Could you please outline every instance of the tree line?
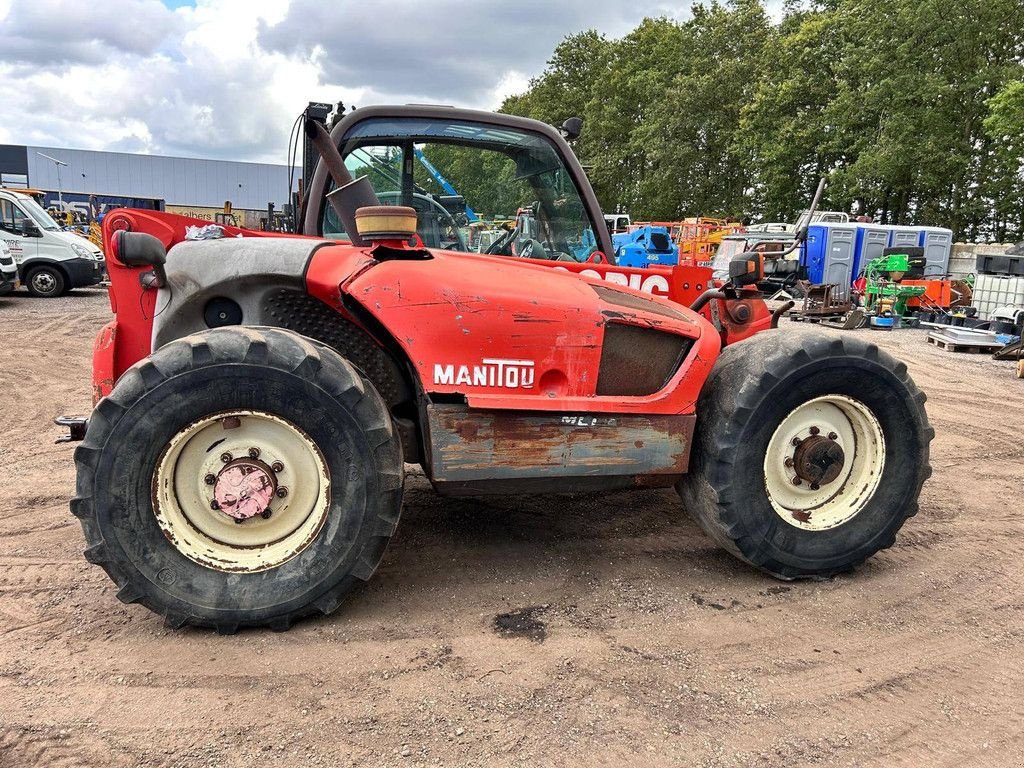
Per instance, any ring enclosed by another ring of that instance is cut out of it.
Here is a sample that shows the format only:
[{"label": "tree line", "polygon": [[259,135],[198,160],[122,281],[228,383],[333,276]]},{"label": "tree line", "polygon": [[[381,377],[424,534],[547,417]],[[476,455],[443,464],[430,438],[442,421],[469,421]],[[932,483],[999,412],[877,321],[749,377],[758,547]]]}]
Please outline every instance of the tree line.
[{"label": "tree line", "polygon": [[506,99],[501,110],[559,125],[567,116],[583,116],[585,129],[573,147],[588,171],[605,210],[627,210],[636,219],[670,220],[697,215],[791,221],[808,203],[821,175],[829,178],[824,207],[863,213],[883,223],[946,226],[962,239],[1024,240],[1024,2],[1020,0],[788,0],[779,19],[773,19],[759,0],[694,4],[690,20],[647,19],[621,39],[610,39],[592,30],[566,37],[555,49],[543,73],[531,81],[527,92]]}]

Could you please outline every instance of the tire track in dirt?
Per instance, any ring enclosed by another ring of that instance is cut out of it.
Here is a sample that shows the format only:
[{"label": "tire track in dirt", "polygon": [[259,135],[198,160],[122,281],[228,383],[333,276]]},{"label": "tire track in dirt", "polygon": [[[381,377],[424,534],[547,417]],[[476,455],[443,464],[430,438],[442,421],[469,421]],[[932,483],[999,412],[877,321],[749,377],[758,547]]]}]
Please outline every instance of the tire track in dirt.
[{"label": "tire track in dirt", "polygon": [[[378,574],[332,617],[306,622],[285,635],[249,631],[227,639],[199,631],[171,632],[140,606],[122,606],[103,573],[80,558],[81,535],[65,507],[75,481],[69,446],[51,446],[53,413],[89,407],[89,360],[93,335],[109,317],[105,295],[82,293],[53,303],[25,300],[0,308],[15,341],[0,349],[0,377],[19,372],[17,399],[0,388],[0,407],[17,411],[0,444],[0,487],[15,489],[0,502],[0,633],[0,760],[0,764],[107,765],[252,765],[519,764],[681,764],[705,767],[839,765],[879,766],[1014,765],[1020,752],[1024,602],[1022,517],[1006,495],[1022,481],[1021,448],[1012,427],[1024,417],[1024,403],[1008,366],[934,350],[917,330],[871,337],[910,363],[937,431],[931,458],[937,472],[925,486],[920,514],[909,521],[892,547],[851,574],[826,582],[775,583],[718,551],[688,519],[674,491],[448,501],[434,495],[420,472],[410,477],[403,521]],[[496,614],[538,605],[547,635],[543,642],[498,636],[492,627]]]}]

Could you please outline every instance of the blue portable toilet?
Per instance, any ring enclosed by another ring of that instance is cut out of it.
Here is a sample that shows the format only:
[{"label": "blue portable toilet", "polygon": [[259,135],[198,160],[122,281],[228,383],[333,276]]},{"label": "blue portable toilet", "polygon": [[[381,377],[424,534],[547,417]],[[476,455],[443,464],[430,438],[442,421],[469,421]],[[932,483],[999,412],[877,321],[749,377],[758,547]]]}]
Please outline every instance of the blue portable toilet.
[{"label": "blue portable toilet", "polygon": [[853,279],[856,280],[869,262],[881,256],[886,247],[888,247],[890,235],[890,228],[885,225],[858,223],[857,230],[854,261],[852,272]]},{"label": "blue portable toilet", "polygon": [[889,247],[899,246],[918,247],[922,234],[922,228],[913,226],[894,225],[889,227],[890,231]]},{"label": "blue portable toilet", "polygon": [[813,284],[836,284],[838,288],[833,295],[837,298],[848,298],[854,277],[854,264],[857,235],[857,225],[850,223],[820,223],[811,225],[808,229],[806,242],[801,246],[801,263],[806,269],[809,281]]},{"label": "blue portable toilet", "polygon": [[921,227],[918,245],[923,248],[926,261],[924,272],[924,277],[942,276],[947,274],[953,239],[953,233],[949,228],[929,227]]}]

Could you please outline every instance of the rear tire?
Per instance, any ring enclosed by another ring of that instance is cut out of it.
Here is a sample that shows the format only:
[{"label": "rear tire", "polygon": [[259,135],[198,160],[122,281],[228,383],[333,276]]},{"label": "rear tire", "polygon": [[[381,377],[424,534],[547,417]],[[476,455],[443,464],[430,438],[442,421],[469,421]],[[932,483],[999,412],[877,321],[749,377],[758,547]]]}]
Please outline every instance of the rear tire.
[{"label": "rear tire", "polygon": [[829,576],[852,569],[879,550],[891,546],[904,521],[915,514],[922,484],[930,475],[929,444],[934,434],[924,410],[925,395],[913,383],[904,364],[859,338],[787,330],[766,332],[724,349],[699,399],[691,471],[677,486],[686,507],[704,530],[732,554],[780,579]]},{"label": "rear tire", "polygon": [[[125,372],[110,395],[99,402],[90,420],[86,438],[74,454],[79,477],[72,512],[81,519],[88,546],[85,558],[102,566],[119,588],[118,597],[126,603],[139,602],[164,617],[169,626],[198,625],[229,633],[246,626],[267,626],[281,631],[306,614],[332,612],[351,588],[372,575],[398,522],[403,486],[402,451],[386,406],[372,385],[334,351],[296,334],[276,329],[235,327],[211,330],[171,342]],[[235,500],[249,497],[237,490],[254,478],[260,482],[247,508]],[[237,525],[232,514],[245,515]]]}]

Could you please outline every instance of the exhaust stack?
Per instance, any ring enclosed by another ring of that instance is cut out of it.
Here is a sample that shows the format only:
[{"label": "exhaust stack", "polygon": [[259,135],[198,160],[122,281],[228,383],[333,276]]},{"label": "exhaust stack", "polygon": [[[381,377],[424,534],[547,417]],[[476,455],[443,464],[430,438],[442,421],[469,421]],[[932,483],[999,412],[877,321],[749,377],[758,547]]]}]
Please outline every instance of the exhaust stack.
[{"label": "exhaust stack", "polygon": [[359,235],[355,215],[357,209],[368,206],[379,206],[380,202],[366,176],[354,179],[348,170],[341,155],[324,126],[312,119],[306,119],[304,129],[306,134],[316,147],[335,184],[335,189],[327,195],[327,199],[342,223],[351,242],[358,246],[369,246],[369,241]]}]

